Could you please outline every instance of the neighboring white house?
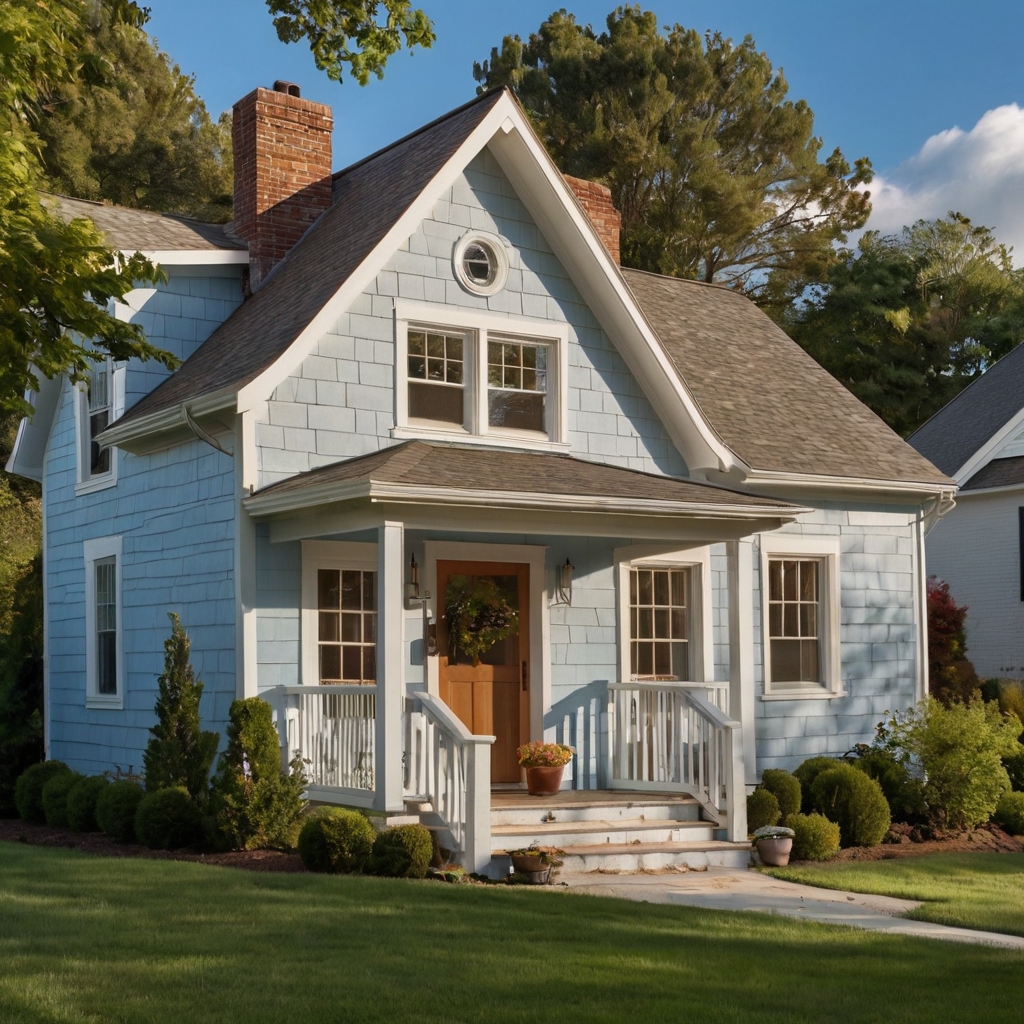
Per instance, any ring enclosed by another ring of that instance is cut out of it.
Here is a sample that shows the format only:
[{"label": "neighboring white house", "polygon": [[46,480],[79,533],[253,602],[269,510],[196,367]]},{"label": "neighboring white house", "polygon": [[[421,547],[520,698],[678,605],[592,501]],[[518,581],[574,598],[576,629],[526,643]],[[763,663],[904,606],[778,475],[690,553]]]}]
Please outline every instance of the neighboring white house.
[{"label": "neighboring white house", "polygon": [[909,438],[910,443],[958,483],[957,505],[928,535],[927,552],[929,572],[946,581],[957,604],[967,605],[968,655],[982,678],[998,677],[1024,679],[1024,344],[996,362]]},{"label": "neighboring white house", "polygon": [[[284,753],[308,757],[314,798],[430,821],[465,864],[488,869],[493,852],[538,840],[574,847],[582,865],[629,867],[746,859],[745,794],[764,770],[868,742],[885,712],[913,704],[926,689],[924,533],[954,485],[827,374],[744,296],[728,289],[620,268],[617,217],[606,188],[560,175],[510,92],[489,93],[342,171],[331,175],[331,112],[281,83],[235,105],[235,223],[226,228],[63,199],[64,214],[91,216],[115,249],[148,251],[168,270],[168,284],[135,291],[116,311],[184,360],[180,369],[100,362],[87,389],[45,381],[8,468],[43,481],[47,752],[86,772],[142,763],[171,609],[190,632],[206,727],[224,732],[231,700],[260,694],[275,705]],[[517,617],[518,629],[474,660],[451,643],[451,595],[466,585]],[[573,744],[564,801],[526,801],[515,747],[541,737]]]}]

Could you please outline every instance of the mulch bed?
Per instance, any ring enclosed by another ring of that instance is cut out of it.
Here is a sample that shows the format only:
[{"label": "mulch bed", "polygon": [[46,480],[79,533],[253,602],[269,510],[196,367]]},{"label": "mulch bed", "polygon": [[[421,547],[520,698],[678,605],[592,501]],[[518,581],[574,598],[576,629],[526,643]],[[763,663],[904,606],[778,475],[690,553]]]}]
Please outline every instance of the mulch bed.
[{"label": "mulch bed", "polygon": [[895,826],[882,844],[877,846],[843,849],[835,859],[839,861],[875,861],[911,857],[934,853],[949,853],[998,852],[1017,853],[1024,852],[1024,838],[1011,836],[992,824],[987,824],[970,833],[950,833],[945,835],[925,838],[915,829],[904,826]]}]

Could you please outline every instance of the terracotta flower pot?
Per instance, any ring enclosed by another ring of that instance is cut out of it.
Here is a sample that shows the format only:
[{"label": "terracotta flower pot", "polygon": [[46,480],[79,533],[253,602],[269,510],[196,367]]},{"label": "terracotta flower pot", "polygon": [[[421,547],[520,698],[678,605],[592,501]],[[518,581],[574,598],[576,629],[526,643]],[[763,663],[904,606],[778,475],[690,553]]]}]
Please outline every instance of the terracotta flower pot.
[{"label": "terracotta flower pot", "polygon": [[781,837],[779,838],[763,838],[758,840],[756,845],[759,856],[763,864],[767,866],[784,866],[788,864],[793,842],[792,837]]},{"label": "terracotta flower pot", "polygon": [[553,795],[559,791],[564,771],[564,766],[540,766],[538,767],[526,767],[526,772],[528,792],[532,795]]},{"label": "terracotta flower pot", "polygon": [[535,854],[512,854],[510,859],[514,868],[517,873],[530,873],[543,871],[546,867],[542,853]]}]

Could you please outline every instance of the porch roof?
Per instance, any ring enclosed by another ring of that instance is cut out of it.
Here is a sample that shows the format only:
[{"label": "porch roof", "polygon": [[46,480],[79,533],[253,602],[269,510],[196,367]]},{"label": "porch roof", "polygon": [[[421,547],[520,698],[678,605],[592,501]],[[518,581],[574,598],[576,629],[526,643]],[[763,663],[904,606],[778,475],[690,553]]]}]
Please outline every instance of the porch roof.
[{"label": "porch roof", "polygon": [[256,517],[356,499],[462,505],[494,505],[555,510],[753,519],[766,516],[787,521],[808,510],[792,504],[723,487],[587,461],[564,454],[532,452],[413,440],[364,456],[327,465],[265,487],[244,501],[246,508]]}]

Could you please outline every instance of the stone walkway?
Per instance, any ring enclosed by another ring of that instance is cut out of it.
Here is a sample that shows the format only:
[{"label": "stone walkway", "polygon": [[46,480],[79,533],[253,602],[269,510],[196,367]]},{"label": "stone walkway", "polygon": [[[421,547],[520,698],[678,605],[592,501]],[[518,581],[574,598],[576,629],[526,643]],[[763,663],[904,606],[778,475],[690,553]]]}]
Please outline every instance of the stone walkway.
[{"label": "stone walkway", "polygon": [[1024,937],[953,927],[907,919],[900,916],[920,905],[917,901],[825,889],[780,880],[756,871],[721,868],[711,868],[702,872],[629,875],[559,873],[558,880],[576,892],[655,903],[683,905],[719,910],[773,913],[801,919],[903,935],[1024,950]]}]

